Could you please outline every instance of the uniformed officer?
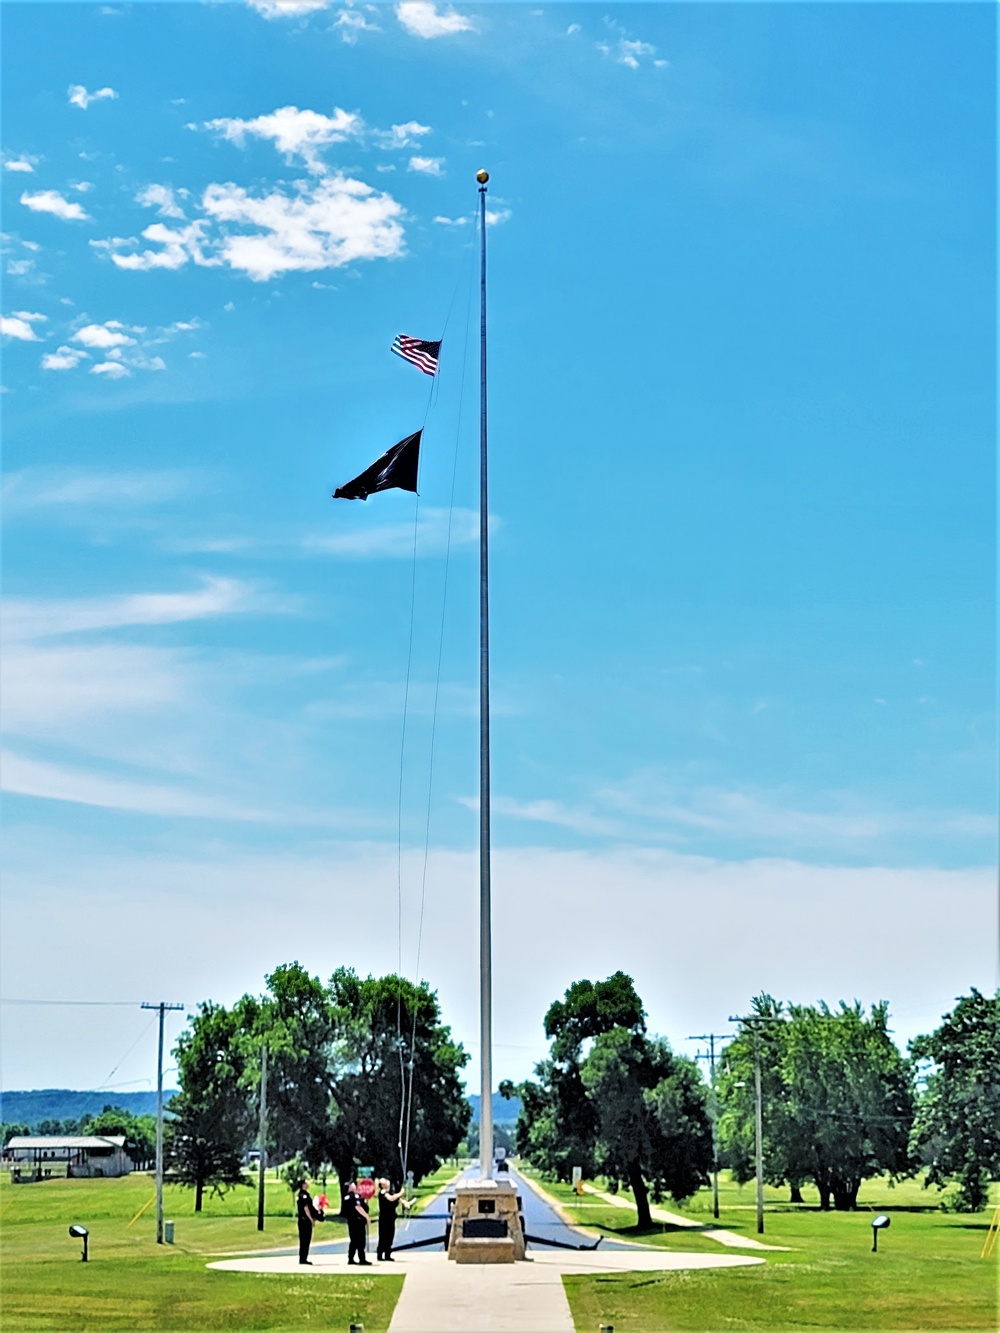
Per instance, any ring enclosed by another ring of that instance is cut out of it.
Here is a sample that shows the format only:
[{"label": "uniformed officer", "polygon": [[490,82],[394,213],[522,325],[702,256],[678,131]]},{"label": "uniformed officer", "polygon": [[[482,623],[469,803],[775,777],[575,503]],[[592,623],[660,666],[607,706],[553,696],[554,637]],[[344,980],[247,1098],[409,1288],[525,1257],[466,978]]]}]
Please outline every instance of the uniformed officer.
[{"label": "uniformed officer", "polygon": [[297,1221],[299,1240],[299,1264],[312,1264],[308,1257],[314,1225],[318,1218],[309,1189],[309,1184],[308,1180],[301,1180],[298,1185],[296,1198]]},{"label": "uniformed officer", "polygon": [[379,1193],[378,1236],[377,1259],[392,1262],[391,1252],[394,1239],[397,1211],[401,1201],[404,1208],[410,1206],[403,1196],[403,1189],[391,1194],[391,1182],[386,1178],[380,1178],[379,1183]]},{"label": "uniformed officer", "polygon": [[367,1205],[358,1192],[356,1181],[352,1181],[348,1184],[344,1202],[343,1213],[347,1222],[349,1239],[348,1263],[352,1265],[356,1262],[361,1265],[369,1265],[366,1255],[367,1235],[369,1216]]}]

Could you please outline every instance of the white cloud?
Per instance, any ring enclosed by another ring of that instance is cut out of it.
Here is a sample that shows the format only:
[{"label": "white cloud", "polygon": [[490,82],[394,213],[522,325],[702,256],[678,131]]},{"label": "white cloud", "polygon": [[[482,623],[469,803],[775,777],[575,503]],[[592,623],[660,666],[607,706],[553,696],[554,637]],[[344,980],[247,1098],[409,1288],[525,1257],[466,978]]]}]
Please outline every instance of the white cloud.
[{"label": "white cloud", "polygon": [[40,364],[42,369],[52,371],[66,371],[74,369],[84,359],[88,358],[88,353],[80,349],[76,349],[66,346],[60,346],[56,352],[48,353],[43,356]]},{"label": "white cloud", "polygon": [[613,39],[595,43],[595,47],[609,59],[616,63],[632,69],[639,69],[643,60],[650,59],[654,67],[666,67],[668,62],[662,59],[654,59],[657,49],[653,44],[629,37],[626,27],[606,15],[603,22],[613,35]]},{"label": "white cloud", "polygon": [[85,180],[70,183],[70,188],[79,193],[86,193],[92,190],[94,187],[93,183]]},{"label": "white cloud", "polygon": [[62,194],[52,189],[33,193],[24,192],[20,197],[20,203],[34,212],[49,213],[64,220],[89,220],[90,216],[78,202],[66,200]]},{"label": "white cloud", "polygon": [[286,106],[250,120],[234,118],[221,118],[206,122],[205,128],[216,131],[242,147],[247,136],[270,140],[288,161],[299,156],[314,174],[323,174],[327,169],[318,156],[318,150],[327,145],[361,137],[365,131],[364,120],[357,114],[335,107],[332,116],[293,106]]},{"label": "white cloud", "polygon": [[340,267],[355,260],[396,257],[403,251],[402,208],[390,195],[377,192],[364,183],[338,174],[290,196],[276,190],[260,198],[233,184],[208,186],[201,206],[218,223],[259,228],[256,234],[224,230],[217,247],[222,262],[258,281],[265,281],[280,273]]},{"label": "white cloud", "polygon": [[403,149],[409,147],[416,146],[424,136],[432,132],[430,127],[413,120],[393,125],[389,131],[375,131],[375,138],[381,147],[388,149]]},{"label": "white cloud", "polygon": [[90,348],[105,349],[134,345],[136,340],[130,336],[130,332],[142,332],[136,329],[127,330],[125,325],[116,320],[110,320],[102,324],[87,324],[71,336],[71,340]]},{"label": "white cloud", "polygon": [[343,9],[338,12],[333,27],[340,30],[341,38],[346,44],[353,45],[357,43],[359,32],[366,32],[380,31],[379,26],[357,11],[350,9]]},{"label": "white cloud", "polygon": [[148,186],[136,195],[136,202],[146,207],[155,207],[161,216],[184,220],[185,214],[175,198],[174,191],[168,186],[153,183]]},{"label": "white cloud", "polygon": [[[411,558],[414,547],[414,530],[412,521],[374,526],[368,525],[349,531],[304,539],[302,549],[317,554],[326,554],[353,559],[386,558]],[[443,554],[448,546],[449,510],[437,508],[424,508],[418,513],[417,554],[423,556]],[[477,543],[479,534],[479,511],[457,508],[451,512],[451,549]],[[498,530],[498,520],[491,515],[490,532]]]},{"label": "white cloud", "polygon": [[12,316],[0,316],[0,336],[21,341],[41,341],[32,326],[35,322],[47,322],[47,317],[43,314],[24,311],[15,311]]},{"label": "white cloud", "polygon": [[163,371],[167,368],[164,360],[158,355],[151,356],[139,351],[128,358],[128,365],[133,368],[149,371]]},{"label": "white cloud", "polygon": [[3,164],[4,170],[21,173],[34,173],[34,168],[32,160],[22,156],[17,158],[9,158],[5,159]]},{"label": "white cloud", "polygon": [[476,30],[473,20],[449,8],[440,11],[432,0],[403,0],[395,8],[396,17],[405,30],[412,35],[424,39],[431,39]]},{"label": "white cloud", "polygon": [[206,577],[198,589],[176,593],[150,593],[71,600],[8,599],[3,617],[6,639],[17,641],[130,626],[169,624],[255,611],[284,609],[275,600],[259,592],[253,585],[237,579]]},{"label": "white cloud", "polygon": [[161,223],[154,223],[142,232],[142,238],[164,247],[158,250],[145,250],[139,253],[121,253],[121,247],[135,243],[134,238],[116,237],[90,243],[94,248],[107,254],[118,268],[134,271],[146,271],[156,269],[176,270],[191,261],[200,266],[211,266],[219,262],[204,253],[205,221],[198,220],[181,229],[172,229]]},{"label": "white cloud", "polygon": [[90,373],[114,380],[129,376],[130,370],[119,361],[108,360],[96,364],[90,368]]},{"label": "white cloud", "polygon": [[578,23],[572,23],[566,28],[566,36],[573,35],[581,31],[581,25]]},{"label": "white cloud", "polygon": [[198,795],[182,788],[145,783],[130,777],[122,779],[26,758],[8,750],[3,753],[2,786],[4,791],[38,798],[154,815],[233,820],[259,820],[268,818],[267,812],[242,808],[225,798]]},{"label": "white cloud", "polygon": [[110,87],[105,86],[91,93],[82,85],[70,85],[67,91],[69,103],[85,110],[94,102],[105,100],[113,100],[118,98],[118,93]]},{"label": "white cloud", "polygon": [[326,8],[332,0],[248,0],[249,4],[266,19],[287,18],[299,17],[312,12]]},{"label": "white cloud", "polygon": [[[164,503],[188,494],[193,487],[195,474],[182,469],[109,472],[45,467],[21,469],[5,476],[2,493],[3,503],[6,514],[42,509],[61,508],[87,510],[113,507],[130,508]],[[79,358],[87,355],[78,349],[60,348],[60,352]]]},{"label": "white cloud", "polygon": [[486,220],[487,226],[492,226],[499,225],[508,220],[511,215],[511,210],[507,208],[503,208],[491,209],[487,208],[486,213]]},{"label": "white cloud", "polygon": [[443,175],[444,158],[411,156],[408,165],[408,171],[439,177]]},{"label": "white cloud", "polygon": [[6,267],[6,271],[8,275],[22,277],[27,275],[35,266],[35,260],[28,258],[17,260],[9,260]]},{"label": "white cloud", "polygon": [[451,218],[442,215],[438,215],[433,218],[434,223],[447,226],[466,226],[470,220],[468,216],[465,217]]}]

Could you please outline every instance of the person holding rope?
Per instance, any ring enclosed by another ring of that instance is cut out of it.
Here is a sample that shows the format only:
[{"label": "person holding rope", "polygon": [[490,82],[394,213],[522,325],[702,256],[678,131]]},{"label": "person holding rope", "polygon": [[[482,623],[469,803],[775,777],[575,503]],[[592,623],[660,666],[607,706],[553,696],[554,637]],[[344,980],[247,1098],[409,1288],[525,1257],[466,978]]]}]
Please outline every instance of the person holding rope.
[{"label": "person holding rope", "polygon": [[356,1180],[348,1183],[344,1200],[343,1214],[347,1223],[349,1240],[348,1257],[348,1264],[352,1265],[356,1262],[361,1265],[368,1266],[370,1262],[366,1257],[367,1237],[367,1228],[369,1221],[369,1213],[365,1201],[358,1192]]},{"label": "person holding rope", "polygon": [[404,1196],[403,1188],[392,1194],[390,1180],[382,1177],[378,1183],[378,1198],[379,1202],[377,1259],[381,1261],[394,1262],[391,1255],[392,1246],[394,1241],[397,1211],[400,1204],[405,1208],[411,1206]]},{"label": "person holding rope", "polygon": [[297,1221],[299,1244],[299,1265],[311,1265],[309,1254],[314,1224],[319,1218],[309,1191],[309,1182],[303,1178],[297,1185],[296,1201]]}]

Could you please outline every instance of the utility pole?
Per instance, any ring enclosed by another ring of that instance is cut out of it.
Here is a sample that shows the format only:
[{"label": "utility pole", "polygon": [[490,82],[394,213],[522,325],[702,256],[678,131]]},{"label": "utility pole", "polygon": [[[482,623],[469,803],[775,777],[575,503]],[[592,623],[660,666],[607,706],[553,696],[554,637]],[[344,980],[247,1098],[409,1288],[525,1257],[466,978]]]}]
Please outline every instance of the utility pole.
[{"label": "utility pole", "polygon": [[[712,1172],[713,1194],[713,1216],[717,1221],[720,1215],[719,1206],[718,1177],[718,1136],[717,1131],[718,1109],[715,1063],[715,1040],[723,1041],[731,1039],[731,1034],[719,1034],[709,1033],[688,1037],[690,1041],[709,1041],[710,1083],[710,1106],[712,1133],[712,1151],[713,1163]],[[695,1059],[705,1059],[704,1055],[698,1054]]]},{"label": "utility pole", "polygon": [[755,1099],[756,1228],[758,1234],[764,1234],[763,1169],[763,1157],[762,1138],[763,1128],[762,1105],[762,1077],[760,1051],[759,1026],[760,1022],[779,1022],[783,1020],[778,1016],[764,1015],[759,1014],[747,1016],[729,1016],[728,1021],[748,1025],[753,1035]]},{"label": "utility pole", "polygon": [[753,1025],[755,1066],[755,1158],[756,1180],[756,1228],[759,1235],[764,1233],[763,1199],[762,1113],[762,1081],[758,1027]]},{"label": "utility pole", "polygon": [[267,1162],[266,1135],[267,1129],[267,1077],[268,1049],[266,1043],[262,1046],[261,1055],[259,1143],[258,1184],[258,1204],[257,1231],[264,1231],[265,1199],[265,1177]]},{"label": "utility pole", "polygon": [[141,1003],[141,1009],[158,1010],[159,1015],[158,1036],[157,1088],[156,1151],[155,1170],[156,1200],[156,1244],[164,1244],[163,1202],[164,1145],[163,1138],[163,1073],[164,1017],[166,1011],[183,1011],[185,1006],[180,1004],[161,1003]]}]

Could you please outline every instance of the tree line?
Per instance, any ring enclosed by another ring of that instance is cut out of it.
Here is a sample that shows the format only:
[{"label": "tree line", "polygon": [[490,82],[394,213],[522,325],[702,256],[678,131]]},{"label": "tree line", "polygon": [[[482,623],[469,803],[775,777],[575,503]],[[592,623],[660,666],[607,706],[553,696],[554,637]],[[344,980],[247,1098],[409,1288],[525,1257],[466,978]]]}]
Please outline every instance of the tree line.
[{"label": "tree line", "polygon": [[863,1180],[884,1174],[896,1180],[925,1170],[926,1185],[957,1184],[953,1207],[973,1212],[986,1206],[990,1181],[1000,1177],[1000,993],[992,998],[971,990],[933,1033],[912,1041],[908,1058],[891,1041],[887,1004],[826,1006],[785,1005],[766,995],[758,996],[723,1053],[714,1094],[694,1061],[673,1053],[665,1039],[647,1033],[645,1012],[630,977],[619,971],[603,982],[577,981],[546,1012],[544,1023],[550,1055],[536,1067],[534,1080],[500,1086],[523,1101],[515,1132],[517,1150],[550,1176],[569,1181],[574,1167],[633,1189],[640,1227],[651,1225],[649,1200],[669,1195],[681,1203],[707,1182],[713,1162],[713,1115],[715,1120],[717,1163],[745,1182],[755,1174],[755,1076],[759,1061],[762,1089],[764,1178],[771,1185],[787,1185],[796,1202],[806,1181],[816,1186],[822,1208],[853,1209]]},{"label": "tree line", "polygon": [[[695,1061],[674,1053],[665,1039],[649,1032],[642,1003],[629,976],[619,971],[602,982],[577,981],[546,1012],[543,1025],[551,1048],[529,1081],[501,1084],[501,1094],[522,1100],[511,1145],[548,1176],[569,1181],[574,1168],[633,1190],[640,1225],[650,1225],[650,1203],[668,1195],[681,1203],[707,1182],[714,1162],[745,1182],[755,1170],[755,1072],[761,1071],[764,1179],[800,1201],[803,1184],[815,1185],[823,1208],[853,1209],[863,1180],[884,1174],[896,1180],[923,1171],[927,1186],[957,1186],[950,1206],[971,1212],[986,1206],[990,1182],[1000,1177],[1000,992],[990,998],[973,988],[932,1033],[915,1039],[905,1057],[890,1038],[888,1005],[786,1005],[765,994],[756,997],[721,1056],[714,1090]],[[173,1178],[194,1188],[197,1210],[206,1190],[245,1182],[247,1151],[257,1146],[262,1050],[267,1047],[268,1156],[318,1175],[333,1172],[344,1182],[363,1164],[397,1180],[408,1169],[417,1181],[459,1150],[479,1147],[461,1075],[469,1057],[442,1021],[436,994],[394,975],[362,978],[342,967],[325,984],[293,962],[268,975],[265,995],[245,995],[230,1008],[203,1002],[174,1047],[180,1091],[167,1105],[166,1167]],[[155,1154],[155,1120],[106,1105],[102,1113],[77,1122],[43,1121],[35,1133],[126,1134],[126,1152],[141,1169]],[[3,1143],[27,1125],[1,1126]]]}]

